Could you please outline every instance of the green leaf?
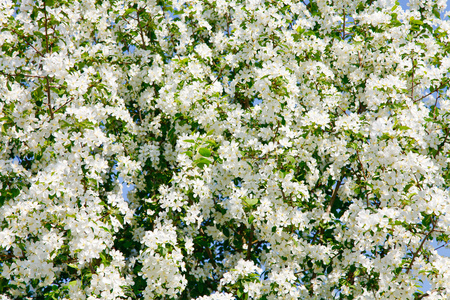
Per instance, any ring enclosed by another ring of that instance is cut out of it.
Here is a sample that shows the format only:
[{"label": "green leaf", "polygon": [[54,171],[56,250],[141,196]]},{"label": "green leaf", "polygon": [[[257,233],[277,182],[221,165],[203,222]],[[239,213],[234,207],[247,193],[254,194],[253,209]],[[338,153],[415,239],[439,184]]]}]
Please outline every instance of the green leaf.
[{"label": "green leaf", "polygon": [[18,189],[11,189],[11,194],[13,198],[17,197],[20,193],[20,190]]},{"label": "green leaf", "polygon": [[190,143],[195,143],[195,141],[191,139],[187,139],[182,141]]},{"label": "green leaf", "polygon": [[209,160],[203,157],[200,158],[194,161],[194,164],[201,168],[202,170],[205,165],[209,166],[212,162]]},{"label": "green leaf", "polygon": [[203,158],[200,158],[194,162],[200,163],[203,163],[208,165],[212,163],[211,161],[207,159],[202,157]]},{"label": "green leaf", "polygon": [[252,198],[246,198],[244,201],[248,204],[246,205],[252,206],[256,205],[258,203],[258,199]]},{"label": "green leaf", "polygon": [[102,226],[99,227],[106,231],[111,233],[112,231],[106,227]]},{"label": "green leaf", "polygon": [[205,143],[209,143],[208,144],[214,147],[218,145],[217,144],[215,141],[211,140],[206,140]]},{"label": "green leaf", "polygon": [[407,126],[400,125],[396,127],[396,129],[404,131],[402,130],[410,130],[411,128]]},{"label": "green leaf", "polygon": [[188,157],[192,158],[193,154],[193,152],[191,151],[184,151],[186,152],[182,152],[185,153]]},{"label": "green leaf", "polygon": [[252,215],[250,215],[248,219],[249,224],[253,224],[252,223],[254,220],[256,218]]},{"label": "green leaf", "polygon": [[226,227],[224,227],[222,231],[225,236],[228,237],[230,236],[230,232],[228,228]]},{"label": "green leaf", "polygon": [[433,7],[432,12],[435,17],[439,19],[440,19],[440,13],[438,9],[436,3]]},{"label": "green leaf", "polygon": [[125,17],[132,13],[138,11],[134,8],[128,8],[125,12],[124,17]]},{"label": "green leaf", "polygon": [[200,154],[201,155],[205,157],[210,157],[211,155],[211,151],[209,149],[205,148],[200,148],[198,151]]},{"label": "green leaf", "polygon": [[71,124],[63,120],[59,120],[59,121],[61,128],[63,128],[70,127],[71,125]]},{"label": "green leaf", "polygon": [[68,283],[69,288],[70,287],[72,287],[76,285],[77,281],[75,280],[71,281]]},{"label": "green leaf", "polygon": [[47,6],[53,6],[55,2],[54,0],[46,0],[44,1]]},{"label": "green leaf", "polygon": [[357,144],[353,142],[352,142],[348,144],[348,146],[356,150],[359,148]]},{"label": "green leaf", "polygon": [[419,20],[416,20],[412,18],[410,20],[411,25],[412,24],[418,25],[422,25],[424,24],[423,21]]},{"label": "green leaf", "polygon": [[104,253],[100,252],[100,256],[102,261],[102,263],[104,263],[108,262],[108,260]]},{"label": "green leaf", "polygon": [[295,162],[296,162],[294,157],[289,155],[285,157],[287,158],[286,159],[290,161],[291,163],[295,164]]}]

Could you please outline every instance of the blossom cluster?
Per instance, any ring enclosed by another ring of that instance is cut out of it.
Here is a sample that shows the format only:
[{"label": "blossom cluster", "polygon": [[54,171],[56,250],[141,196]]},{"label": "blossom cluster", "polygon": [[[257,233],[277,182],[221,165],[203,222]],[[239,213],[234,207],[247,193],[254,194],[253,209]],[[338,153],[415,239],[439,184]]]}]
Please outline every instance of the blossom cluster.
[{"label": "blossom cluster", "polygon": [[[0,299],[330,299],[450,299],[450,261],[441,252],[450,242],[450,24],[444,0],[411,1],[406,11],[395,0],[309,0],[110,0],[106,1],[84,0],[1,0],[0,7]],[[420,288],[425,279],[432,286],[425,292]],[[123,184],[133,187],[125,195]]]}]

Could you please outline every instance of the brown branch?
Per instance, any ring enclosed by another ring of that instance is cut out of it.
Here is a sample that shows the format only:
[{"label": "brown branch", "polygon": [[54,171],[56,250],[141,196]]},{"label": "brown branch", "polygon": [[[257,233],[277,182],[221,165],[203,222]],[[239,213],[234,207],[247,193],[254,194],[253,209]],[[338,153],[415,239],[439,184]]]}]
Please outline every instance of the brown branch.
[{"label": "brown branch", "polygon": [[447,242],[444,244],[434,249],[435,251],[442,248],[446,246],[450,243],[450,241],[448,242]]},{"label": "brown branch", "polygon": [[227,15],[226,13],[227,24],[227,28],[226,33],[227,31],[227,36],[229,37],[231,33],[230,30],[230,23],[231,25],[230,16],[230,12],[228,11]]},{"label": "brown branch", "polygon": [[68,100],[62,105],[57,109],[52,112],[55,113],[65,106],[69,103],[75,99],[73,98],[72,98]]},{"label": "brown branch", "polygon": [[445,133],[446,133],[443,143],[440,144],[433,158],[437,158],[435,157],[439,154],[446,142],[450,132],[448,128],[446,128]]},{"label": "brown branch", "polygon": [[[215,269],[216,267],[217,269],[217,266],[215,262],[214,258],[210,249],[208,246],[204,246],[207,254],[210,259],[211,263]],[[199,229],[199,230],[202,236],[206,237],[206,235],[202,228]]]},{"label": "brown branch", "polygon": [[[438,94],[435,100],[435,103],[433,109],[433,115],[435,120],[436,120],[437,106],[439,99],[441,95],[439,94]],[[429,134],[428,132],[427,134]]]},{"label": "brown branch", "polygon": [[359,50],[358,53],[359,67],[362,68],[363,67],[362,64],[361,54]]},{"label": "brown branch", "polygon": [[337,183],[332,195],[331,199],[326,211],[327,214],[330,214],[331,210],[336,198],[337,194],[342,182],[340,179]]},{"label": "brown branch", "polygon": [[416,186],[420,189],[418,190],[422,191],[422,186],[421,188],[420,183],[416,176],[416,174],[413,174],[414,178],[416,181]]},{"label": "brown branch", "polygon": [[415,300],[423,299],[424,298],[430,296],[429,292],[430,293],[434,291],[440,291],[444,289],[445,288],[439,287],[441,288],[438,288],[431,290],[428,292],[421,295],[417,295],[415,298]]},{"label": "brown branch", "polygon": [[363,172],[362,173],[363,175],[365,180],[368,181],[366,176],[365,173],[366,173],[363,165],[361,160],[359,156],[359,152],[360,151],[356,150],[357,154],[357,158]]},{"label": "brown branch", "polygon": [[346,40],[345,39],[345,30],[346,22],[345,24],[346,19],[345,10],[343,10],[343,32],[342,39]]},{"label": "brown branch", "polygon": [[432,232],[434,232],[435,227],[435,223],[434,222],[432,223],[433,227],[431,229],[423,239],[419,247],[413,254],[413,256],[409,265],[406,271],[406,274],[409,274],[410,271],[414,262],[417,257],[419,253],[422,249],[425,242],[428,238]]},{"label": "brown branch", "polygon": [[89,268],[92,274],[97,274],[95,270],[94,269],[93,264],[92,266],[92,261],[90,261],[88,267],[89,265]]},{"label": "brown branch", "polygon": [[414,58],[412,57],[411,56],[412,62],[412,79],[411,94],[411,99],[414,99],[414,86],[415,88],[414,82],[415,66],[414,62]]},{"label": "brown branch", "polygon": [[313,270],[312,274],[310,282],[311,282],[309,288],[308,286],[310,296],[313,296],[314,294],[314,286],[312,282],[317,276],[317,275]]},{"label": "brown branch", "polygon": [[44,5],[44,16],[45,20],[44,24],[45,28],[46,46],[46,52],[49,53],[49,45],[48,28],[48,21],[46,7],[46,1],[43,1]]},{"label": "brown branch", "polygon": [[140,23],[139,11],[135,12],[137,13],[137,20],[140,31],[140,35],[142,42],[143,49],[146,50],[146,46],[142,27]]},{"label": "brown branch", "polygon": [[7,76],[13,77],[20,76],[35,78],[45,78],[46,76],[31,75],[25,74],[16,74],[18,73],[13,74],[7,73],[0,70],[0,74]]},{"label": "brown branch", "polygon": [[[120,17],[129,24],[131,23],[123,16]],[[131,17],[130,14],[129,17]]]},{"label": "brown branch", "polygon": [[366,108],[362,102],[360,102],[360,107],[359,105],[358,112],[356,113],[360,114],[363,113],[366,109]]},{"label": "brown branch", "polygon": [[[359,156],[359,152],[360,151],[356,150],[357,154],[357,158],[361,168],[361,172],[366,182],[368,182],[367,175],[366,177],[366,172],[363,165],[361,160]],[[366,203],[367,207],[369,207],[369,203],[368,194],[366,194]]]},{"label": "brown branch", "polygon": [[346,111],[339,106],[341,105],[337,104],[337,106],[340,110],[341,109],[342,112],[346,115],[347,115]]},{"label": "brown branch", "polygon": [[11,27],[11,31],[17,35],[25,41],[28,45],[29,46],[35,50],[40,56],[44,57],[45,55],[43,54],[38,50],[30,43],[24,38],[26,37],[22,35],[13,29]]},{"label": "brown branch", "polygon": [[24,255],[18,256],[11,254],[4,254],[0,253],[0,257],[2,257],[2,261],[12,259],[24,259],[27,257]]},{"label": "brown branch", "polygon": [[[50,84],[50,80],[48,75],[46,75],[46,83],[47,101],[47,105],[49,109],[51,119],[55,118],[54,117],[53,110],[51,103],[51,97]],[[47,55],[50,51],[49,50],[49,46],[48,27],[48,21],[46,7],[46,3],[44,0],[43,5],[44,3],[44,9],[43,7],[44,13],[44,19],[45,32],[46,44],[46,49]]]},{"label": "brown branch", "polygon": [[276,130],[272,139],[272,143],[274,143],[276,138],[279,131],[280,126],[280,122],[281,121],[277,120],[277,126]]},{"label": "brown branch", "polygon": [[48,74],[46,77],[46,82],[47,90],[46,88],[47,96],[47,105],[49,109],[50,113],[50,116],[52,120],[54,117],[53,109],[51,103],[50,85],[50,82]]},{"label": "brown branch", "polygon": [[429,294],[427,293],[425,293],[421,295],[415,297],[416,300],[419,300],[429,296]]},{"label": "brown branch", "polygon": [[282,188],[282,186],[280,189],[283,199],[284,202],[289,204],[292,205],[293,205],[292,196],[292,192],[289,196],[289,200],[287,197]]},{"label": "brown branch", "polygon": [[251,256],[251,249],[252,245],[253,241],[252,243],[254,232],[254,226],[252,223],[251,228],[248,244],[247,247],[247,252],[246,259],[249,260],[250,260]]},{"label": "brown branch", "polygon": [[319,233],[320,231],[321,233],[321,228],[319,225],[319,227],[314,234],[312,238],[311,242],[312,246],[316,240]]},{"label": "brown branch", "polygon": [[[413,101],[413,102],[417,102],[424,99],[425,98],[429,96],[435,92],[442,88],[446,85],[445,81],[444,83],[441,83],[441,85],[429,93],[425,95],[418,99],[414,100]],[[411,98],[413,99],[412,96]]]}]

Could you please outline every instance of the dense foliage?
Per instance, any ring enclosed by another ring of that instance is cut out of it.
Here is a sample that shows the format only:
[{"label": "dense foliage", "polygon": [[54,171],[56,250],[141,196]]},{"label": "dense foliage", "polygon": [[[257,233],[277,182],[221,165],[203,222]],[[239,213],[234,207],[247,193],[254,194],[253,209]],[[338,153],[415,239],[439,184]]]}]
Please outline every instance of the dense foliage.
[{"label": "dense foliage", "polygon": [[[2,299],[264,299],[450,299],[450,258],[438,254],[435,246],[448,247],[450,228],[450,90],[450,22],[444,13],[446,1],[413,0],[406,12],[393,0],[270,0],[0,0],[0,292]],[[124,198],[120,177],[133,188]],[[421,279],[432,285],[427,293],[420,292]]]}]

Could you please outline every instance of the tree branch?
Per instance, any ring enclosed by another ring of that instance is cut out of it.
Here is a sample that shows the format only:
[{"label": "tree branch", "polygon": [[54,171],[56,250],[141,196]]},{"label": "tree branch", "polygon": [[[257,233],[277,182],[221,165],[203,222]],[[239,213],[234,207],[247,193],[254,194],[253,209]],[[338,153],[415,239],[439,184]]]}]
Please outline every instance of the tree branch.
[{"label": "tree branch", "polygon": [[146,50],[146,46],[142,27],[140,23],[139,11],[136,12],[137,16],[137,20],[140,31],[140,35],[142,42],[142,46],[144,50]]},{"label": "tree branch", "polygon": [[413,57],[411,57],[412,61],[412,77],[411,92],[411,99],[414,99],[414,86],[415,88],[414,82],[415,66]]},{"label": "tree branch", "polygon": [[49,53],[49,45],[48,28],[48,22],[46,6],[46,1],[43,1],[44,5],[44,19],[45,17],[44,24],[45,28],[46,46],[46,52]]},{"label": "tree branch", "polygon": [[50,118],[52,119],[54,118],[54,114],[53,109],[51,103],[50,82],[48,74],[46,77],[46,83],[47,101],[47,105],[49,109],[50,114]]},{"label": "tree branch", "polygon": [[433,225],[431,229],[423,239],[419,247],[413,254],[413,256],[409,265],[406,271],[406,274],[409,274],[410,271],[414,262],[417,257],[419,253],[422,249],[425,242],[433,231],[434,231],[435,227],[435,223],[433,221],[432,224]]},{"label": "tree branch", "polygon": [[[215,262],[214,258],[210,249],[208,246],[204,246],[207,254],[210,259],[211,263],[215,269],[216,267],[217,269],[217,266]],[[206,235],[202,228],[199,229],[199,230],[202,236],[206,237]]]},{"label": "tree branch", "polygon": [[346,36],[345,32],[346,20],[345,10],[343,10],[343,30],[342,39],[345,40],[345,34]]},{"label": "tree branch", "polygon": [[251,256],[252,243],[254,232],[254,225],[252,224],[251,226],[249,239],[247,245],[248,249],[247,247],[247,252],[246,259],[249,260],[250,260]]},{"label": "tree branch", "polygon": [[26,40],[25,36],[22,35],[13,29],[11,27],[11,30],[13,33],[17,35],[24,40],[27,45],[34,49],[36,53],[37,53],[42,57],[44,57],[44,54],[35,48],[31,43]]},{"label": "tree branch", "polygon": [[65,102],[65,103],[55,110],[54,109],[53,114],[55,113],[65,106],[69,103],[75,99],[73,98],[70,99]]},{"label": "tree branch", "polygon": [[331,199],[326,211],[327,214],[330,214],[331,210],[336,198],[337,194],[342,182],[341,178],[337,183],[332,195]]},{"label": "tree branch", "polygon": [[20,76],[28,77],[33,78],[46,78],[46,76],[31,75],[25,74],[18,74],[16,73],[12,74],[4,72],[0,70],[0,74],[4,75],[5,76],[15,77]]},{"label": "tree branch", "polygon": [[[414,100],[413,101],[413,102],[417,102],[420,101],[429,96],[435,92],[442,88],[447,84],[444,82],[445,83],[441,83],[441,85],[429,93],[425,95],[418,99]],[[412,95],[411,98],[413,99]]]},{"label": "tree branch", "polygon": [[434,154],[433,158],[436,158],[437,154],[438,156],[439,154],[446,142],[450,132],[449,129],[450,128],[446,128],[445,132],[446,134],[444,140],[439,146],[436,153]]}]

